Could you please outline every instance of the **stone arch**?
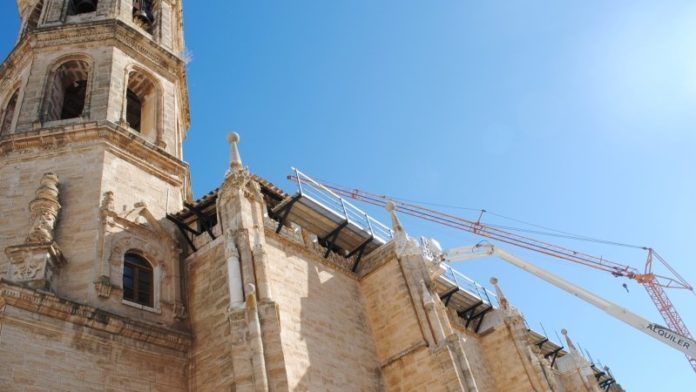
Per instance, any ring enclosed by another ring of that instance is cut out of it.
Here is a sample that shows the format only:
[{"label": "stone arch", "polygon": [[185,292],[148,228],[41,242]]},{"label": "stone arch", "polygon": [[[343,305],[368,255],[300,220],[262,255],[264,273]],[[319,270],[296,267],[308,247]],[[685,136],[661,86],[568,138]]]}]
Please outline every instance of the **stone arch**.
[{"label": "stone arch", "polygon": [[[173,275],[166,264],[166,260],[170,259],[172,255],[162,253],[161,245],[155,244],[151,241],[132,235],[128,235],[115,241],[111,248],[111,253],[109,259],[109,268],[113,271],[112,276],[115,278],[110,281],[116,283],[121,287],[125,260],[126,255],[130,253],[136,254],[144,259],[152,266],[153,272],[153,307],[144,307],[151,311],[161,312],[163,302],[172,303],[176,302],[175,293],[175,286],[177,282],[172,281]],[[123,302],[129,305],[137,305],[125,300]]]},{"label": "stone arch", "polygon": [[90,56],[80,54],[75,54],[62,57],[55,62],[48,72],[43,102],[42,121],[55,121],[86,117],[89,110],[93,62]]},{"label": "stone arch", "polygon": [[112,247],[110,261],[112,265],[118,265],[122,263],[124,255],[130,251],[138,254],[148,260],[153,266],[153,268],[162,266],[162,258],[158,249],[147,241],[137,237],[127,236],[116,241]]},{"label": "stone arch", "polygon": [[39,0],[32,10],[27,20],[25,33],[26,32],[30,31],[38,27],[43,10],[44,6],[44,0]]},{"label": "stone arch", "polygon": [[126,83],[124,95],[123,119],[128,126],[159,146],[163,146],[162,139],[163,141],[163,89],[160,82],[152,73],[140,66],[133,65],[126,69]]},{"label": "stone arch", "polygon": [[12,132],[12,129],[19,105],[19,94],[20,90],[17,86],[14,90],[9,90],[14,92],[10,95],[9,95],[6,102],[4,106],[0,112],[0,136],[6,135]]}]

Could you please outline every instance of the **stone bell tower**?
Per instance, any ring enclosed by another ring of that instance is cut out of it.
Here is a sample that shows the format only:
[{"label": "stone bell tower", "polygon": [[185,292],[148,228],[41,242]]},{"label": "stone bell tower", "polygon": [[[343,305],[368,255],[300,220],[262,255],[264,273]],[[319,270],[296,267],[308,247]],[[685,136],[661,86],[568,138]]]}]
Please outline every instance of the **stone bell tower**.
[{"label": "stone bell tower", "polygon": [[[0,276],[4,281],[26,287],[48,291],[59,297],[121,315],[172,326],[183,317],[179,280],[179,249],[166,220],[167,213],[181,210],[184,201],[190,199],[188,164],[183,161],[182,146],[190,122],[185,70],[181,0],[17,0],[22,22],[17,45],[0,67],[0,258]],[[134,290],[123,264],[129,253],[145,260],[139,268],[150,271],[152,276]]]}]

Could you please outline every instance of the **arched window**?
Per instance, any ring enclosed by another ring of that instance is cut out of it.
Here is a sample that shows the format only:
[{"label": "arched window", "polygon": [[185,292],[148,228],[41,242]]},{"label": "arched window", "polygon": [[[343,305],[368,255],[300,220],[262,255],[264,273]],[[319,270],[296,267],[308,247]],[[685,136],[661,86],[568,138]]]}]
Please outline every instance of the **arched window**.
[{"label": "arched window", "polygon": [[69,15],[75,15],[93,12],[95,12],[98,4],[98,0],[70,0],[68,12]]},{"label": "arched window", "polygon": [[44,113],[46,121],[51,121],[75,118],[82,116],[85,106],[87,94],[87,88],[89,72],[89,64],[81,60],[72,60],[64,63],[56,70],[51,81],[49,82]]},{"label": "arched window", "polygon": [[128,301],[134,302],[149,307],[153,307],[153,269],[149,262],[137,254],[128,252],[124,257],[123,282],[123,298]]},{"label": "arched window", "polygon": [[157,100],[156,87],[153,81],[148,77],[137,71],[133,71],[129,73],[126,97],[126,120],[130,128],[144,134],[155,135],[157,126]]},{"label": "arched window", "polygon": [[154,32],[156,21],[157,20],[156,15],[158,12],[159,2],[152,0],[133,0],[133,9],[132,13],[134,22],[143,29],[151,34]]},{"label": "arched window", "polygon": [[17,89],[10,98],[3,112],[2,122],[0,125],[0,136],[5,135],[9,133],[11,129],[17,105],[18,97],[19,93],[19,89]]}]

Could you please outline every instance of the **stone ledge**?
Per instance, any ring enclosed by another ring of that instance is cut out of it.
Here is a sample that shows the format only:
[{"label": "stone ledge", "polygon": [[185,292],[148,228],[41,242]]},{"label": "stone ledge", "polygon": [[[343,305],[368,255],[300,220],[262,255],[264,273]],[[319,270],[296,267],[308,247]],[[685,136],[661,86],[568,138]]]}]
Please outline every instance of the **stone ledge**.
[{"label": "stone ledge", "polygon": [[388,263],[388,262],[397,258],[395,242],[393,240],[372,252],[363,259],[361,263],[362,264],[358,271],[359,279],[362,280]]},{"label": "stone ledge", "polygon": [[[111,151],[123,158],[137,164],[146,171],[176,186],[182,185],[189,169],[188,164],[131,131],[107,121],[93,121],[83,123],[66,125],[53,128],[44,128],[36,131],[20,132],[10,134],[0,137],[0,156],[8,157],[11,152],[37,152],[52,151],[68,145],[82,144],[95,141],[106,142],[112,147]],[[131,153],[130,155],[121,153],[120,151],[128,149]],[[173,171],[178,177],[171,175]]]},{"label": "stone ledge", "polygon": [[[31,289],[0,279],[0,305],[5,306],[9,305],[23,310],[97,330],[178,351],[185,352],[189,350],[192,344],[192,338],[189,334],[122,317],[99,309],[60,298],[51,293]],[[0,314],[4,311],[0,308]]]},{"label": "stone ledge", "polygon": [[351,267],[354,262],[354,258],[347,259],[332,252],[327,259],[323,256],[326,249],[317,244],[307,245],[301,244],[282,232],[277,234],[274,230],[265,225],[265,234],[266,238],[277,242],[280,246],[282,251],[286,252],[290,251],[342,274],[356,281],[358,277],[351,271]]}]

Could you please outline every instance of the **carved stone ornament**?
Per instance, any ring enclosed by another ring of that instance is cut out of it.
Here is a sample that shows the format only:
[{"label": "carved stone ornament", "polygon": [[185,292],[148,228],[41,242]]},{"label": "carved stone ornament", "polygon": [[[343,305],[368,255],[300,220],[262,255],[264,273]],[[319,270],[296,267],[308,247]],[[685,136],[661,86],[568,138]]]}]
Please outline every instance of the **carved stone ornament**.
[{"label": "carved stone ornament", "polygon": [[244,189],[251,179],[251,175],[248,168],[244,168],[238,148],[238,144],[240,140],[239,134],[233,132],[228,135],[228,141],[230,144],[230,168],[226,175],[224,183],[221,190],[221,194],[227,191],[239,191]]},{"label": "carved stone ornament", "polygon": [[389,202],[386,207],[391,216],[392,224],[393,240],[396,246],[395,251],[398,257],[415,256],[423,256],[423,252],[417,240],[410,238],[404,229],[396,213],[396,206],[393,202]]},{"label": "carved stone ornament", "polygon": [[107,211],[114,211],[115,209],[114,193],[110,191],[103,193],[103,197],[101,205],[101,209]]},{"label": "carved stone ornament", "polygon": [[94,283],[97,294],[100,298],[109,298],[111,294],[112,290],[112,285],[108,276],[100,276]]},{"label": "carved stone ornament", "polygon": [[26,244],[48,244],[52,242],[56,223],[61,206],[58,198],[59,194],[58,185],[59,181],[58,176],[53,173],[46,173],[42,178],[40,182],[40,186],[36,191],[34,201],[33,199],[29,206],[31,212],[32,226],[26,239]]},{"label": "carved stone ornament", "polygon": [[39,187],[35,193],[35,198],[30,202],[29,207],[31,214],[31,228],[23,244],[8,247],[4,250],[10,262],[7,272],[7,279],[14,282],[24,284],[32,288],[50,290],[53,277],[61,266],[67,262],[58,246],[54,241],[54,232],[59,211],[61,207],[59,201],[58,177],[53,173],[45,173],[42,178]]},{"label": "carved stone ornament", "polygon": [[177,302],[174,306],[174,315],[175,319],[180,320],[184,320],[188,318],[188,313],[184,304]]},{"label": "carved stone ornament", "polygon": [[248,181],[248,186],[246,186],[246,190],[245,195],[246,197],[259,203],[263,203],[264,200],[260,185],[257,181],[253,180]]},{"label": "carved stone ornament", "polygon": [[48,290],[51,289],[51,282],[53,277],[57,272],[60,267],[66,263],[65,259],[57,245],[53,243],[48,244],[28,244],[10,247],[6,248],[5,252],[11,262],[8,271],[8,279],[13,282],[25,284],[31,288]]},{"label": "carved stone ornament", "polygon": [[251,179],[251,175],[248,168],[232,168],[228,173],[225,179],[223,186],[223,190],[227,190],[238,191],[245,189],[247,185]]}]

